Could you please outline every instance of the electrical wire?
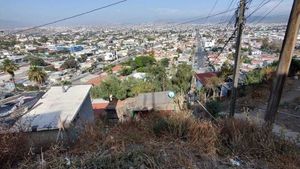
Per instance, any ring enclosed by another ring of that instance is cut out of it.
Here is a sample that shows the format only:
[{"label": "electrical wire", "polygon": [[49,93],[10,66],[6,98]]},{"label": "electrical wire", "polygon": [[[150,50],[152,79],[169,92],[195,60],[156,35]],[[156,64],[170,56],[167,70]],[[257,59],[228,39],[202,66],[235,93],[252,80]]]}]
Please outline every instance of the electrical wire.
[{"label": "electrical wire", "polygon": [[[272,1],[273,0],[267,0],[269,1],[263,0],[258,6],[258,7],[251,12],[246,18],[247,19],[248,19],[255,13],[259,10],[264,6]],[[252,21],[252,22],[256,20],[255,19],[253,20]]]},{"label": "electrical wire", "polygon": [[208,18],[211,14],[211,12],[212,14],[218,2],[218,0],[215,0],[215,2],[212,7],[212,8],[208,14],[208,15],[205,20],[205,22],[206,22]]},{"label": "electrical wire", "polygon": [[255,25],[256,25],[258,24],[262,21],[272,12],[284,1],[282,0],[280,1],[276,4],[276,5],[271,8],[272,9],[268,11],[262,18],[257,21]]},{"label": "electrical wire", "polygon": [[237,9],[233,8],[226,11],[224,11],[217,13],[216,13],[212,15],[204,17],[197,17],[193,18],[181,23],[180,23],[176,25],[181,25],[191,23],[204,19],[213,17],[221,15],[227,13],[231,12]]},{"label": "electrical wire", "polygon": [[64,21],[68,20],[84,15],[100,10],[110,7],[126,2],[128,0],[120,0],[122,1],[118,1],[101,7],[97,8],[84,12],[77,14],[67,17],[57,20],[43,24],[36,26],[26,29],[15,32],[15,34],[21,33],[24,32],[31,30],[32,30],[46,26],[58,23]]},{"label": "electrical wire", "polygon": [[[228,6],[227,9],[228,11],[230,9],[235,1],[236,0],[231,0],[231,1]],[[223,15],[219,22],[222,22],[222,20],[225,20]],[[223,23],[229,22],[230,18],[228,18],[227,17],[226,22]]]}]

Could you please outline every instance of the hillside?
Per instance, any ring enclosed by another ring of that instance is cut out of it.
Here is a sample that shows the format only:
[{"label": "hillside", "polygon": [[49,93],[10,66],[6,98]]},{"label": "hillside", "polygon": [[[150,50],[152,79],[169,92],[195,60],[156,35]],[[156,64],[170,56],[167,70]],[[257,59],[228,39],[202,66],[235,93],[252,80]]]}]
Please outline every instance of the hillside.
[{"label": "hillside", "polygon": [[38,150],[39,153],[35,154],[27,148],[26,136],[18,135],[19,136],[9,135],[1,137],[0,158],[2,168],[102,168],[211,168],[300,168],[300,156],[299,149],[295,147],[292,143],[272,135],[265,128],[256,126],[251,121],[245,121],[225,119],[214,122],[197,120],[188,113],[184,112],[167,116],[163,116],[153,112],[152,115],[139,121],[133,121],[110,126],[104,125],[103,122],[99,122],[86,128],[86,132],[82,135],[76,144],[72,145],[62,146],[59,144],[53,145],[46,150],[44,149]]}]

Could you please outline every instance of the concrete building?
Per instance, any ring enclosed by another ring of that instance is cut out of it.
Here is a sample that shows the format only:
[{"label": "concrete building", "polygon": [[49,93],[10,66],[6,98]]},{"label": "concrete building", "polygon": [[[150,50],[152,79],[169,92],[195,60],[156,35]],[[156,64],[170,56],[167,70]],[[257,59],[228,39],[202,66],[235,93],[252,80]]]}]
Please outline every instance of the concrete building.
[{"label": "concrete building", "polygon": [[142,116],[150,112],[170,113],[175,112],[179,110],[178,105],[174,102],[175,93],[171,91],[163,91],[161,92],[143,93],[133,98],[129,98],[125,100],[125,102],[116,106],[117,113],[119,121],[126,121],[132,118]]},{"label": "concrete building", "polygon": [[60,141],[72,142],[75,141],[79,133],[80,133],[87,123],[94,123],[94,117],[91,100],[89,92],[91,88],[91,85],[79,85],[66,87],[68,86],[60,87],[62,86],[51,87],[32,108],[31,110],[20,118],[11,129],[13,132],[19,131],[28,132],[30,136],[33,145],[43,145]]}]

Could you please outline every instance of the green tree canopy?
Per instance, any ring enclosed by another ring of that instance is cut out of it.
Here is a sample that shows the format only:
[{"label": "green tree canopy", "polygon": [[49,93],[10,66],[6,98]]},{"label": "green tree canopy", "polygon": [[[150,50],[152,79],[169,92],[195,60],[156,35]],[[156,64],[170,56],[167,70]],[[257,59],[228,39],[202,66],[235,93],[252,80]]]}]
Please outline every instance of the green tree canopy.
[{"label": "green tree canopy", "polygon": [[183,64],[178,65],[177,70],[175,74],[172,78],[172,84],[175,91],[180,92],[188,92],[188,91],[190,88],[190,86],[193,74],[191,66],[186,64],[187,63],[183,63]]},{"label": "green tree canopy", "polygon": [[169,63],[170,59],[168,58],[164,58],[160,60],[160,64],[164,67],[168,67],[169,65]]},{"label": "green tree canopy", "polygon": [[8,59],[5,59],[2,63],[1,67],[0,65],[0,70],[6,73],[10,74],[11,78],[11,79],[15,85],[15,78],[14,80],[15,74],[15,70],[16,72],[19,68],[14,62]]},{"label": "green tree canopy", "polygon": [[73,68],[78,69],[79,67],[78,63],[74,58],[70,58],[66,60],[61,66],[62,69],[69,69]]},{"label": "green tree canopy", "polygon": [[138,56],[140,57],[136,57],[134,61],[135,63],[135,65],[137,68],[150,66],[154,64],[156,62],[155,58],[154,58],[150,56]]},{"label": "green tree canopy", "polygon": [[28,72],[28,76],[29,80],[34,82],[38,84],[39,85],[43,84],[44,83],[45,83],[47,76],[47,74],[43,71],[44,70],[36,66],[31,66]]},{"label": "green tree canopy", "polygon": [[228,63],[230,62],[226,61],[225,61],[221,67],[220,72],[220,77],[221,77],[225,79],[229,76],[233,74],[233,66]]},{"label": "green tree canopy", "polygon": [[12,61],[8,59],[5,59],[2,63],[1,67],[0,65],[0,70],[11,75],[13,78],[15,74],[14,73],[14,72],[19,69],[17,65]]},{"label": "green tree canopy", "polygon": [[47,66],[48,65],[42,58],[36,57],[29,57],[30,64],[33,66]]},{"label": "green tree canopy", "polygon": [[150,67],[147,73],[148,73],[148,78],[147,76],[148,81],[154,85],[157,92],[158,91],[164,91],[169,89],[171,85],[171,82],[168,77],[165,69],[166,68],[161,65],[154,65]]},{"label": "green tree canopy", "polygon": [[92,97],[99,98],[101,98],[108,99],[110,95],[111,95],[116,98],[122,100],[126,98],[126,91],[121,84],[123,82],[120,80],[115,76],[110,76],[104,80],[100,85],[93,88],[92,91]]},{"label": "green tree canopy", "polygon": [[123,76],[127,76],[131,74],[132,74],[133,70],[131,67],[122,67],[121,71],[120,72],[121,75]]}]

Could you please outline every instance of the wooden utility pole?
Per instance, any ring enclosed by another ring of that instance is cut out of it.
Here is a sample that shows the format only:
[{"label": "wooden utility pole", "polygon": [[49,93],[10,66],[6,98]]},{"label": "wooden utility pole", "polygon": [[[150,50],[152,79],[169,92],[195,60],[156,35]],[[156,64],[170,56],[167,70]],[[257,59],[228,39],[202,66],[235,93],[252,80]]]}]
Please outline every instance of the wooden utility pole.
[{"label": "wooden utility pole", "polygon": [[293,6],[290,15],[282,47],[279,60],[279,63],[276,74],[276,78],[273,84],[269,99],[269,101],[266,113],[265,118],[266,121],[271,124],[274,123],[277,113],[283,89],[284,83],[288,74],[288,73],[292,58],[292,55],[294,50],[298,35],[300,20],[300,0],[294,0]]},{"label": "wooden utility pole", "polygon": [[241,44],[242,36],[244,25],[245,17],[244,19],[245,8],[245,4],[246,6],[245,0],[240,0],[240,4],[237,21],[237,32],[236,45],[235,56],[234,65],[233,84],[231,100],[230,111],[230,116],[233,117],[235,112],[236,99],[237,95],[238,82],[240,69],[240,60]]}]

